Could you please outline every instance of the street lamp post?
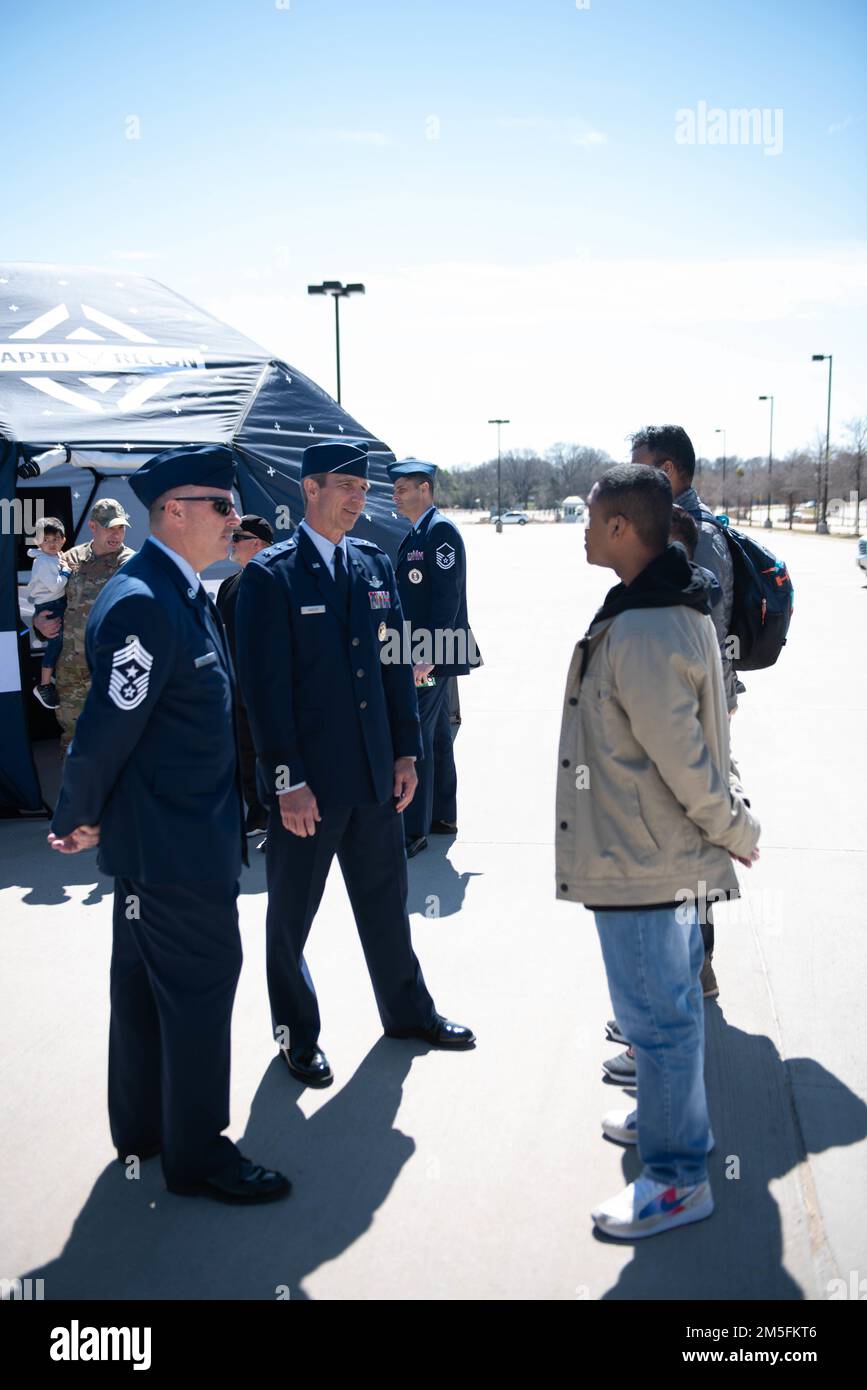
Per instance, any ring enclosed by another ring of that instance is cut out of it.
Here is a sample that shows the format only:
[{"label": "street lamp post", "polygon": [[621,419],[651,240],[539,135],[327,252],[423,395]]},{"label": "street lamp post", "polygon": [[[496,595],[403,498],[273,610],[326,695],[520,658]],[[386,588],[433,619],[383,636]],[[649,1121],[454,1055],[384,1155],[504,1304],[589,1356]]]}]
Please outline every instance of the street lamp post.
[{"label": "street lamp post", "polygon": [[511,422],[506,419],[499,418],[495,419],[491,419],[487,422],[497,425],[498,454],[497,467],[497,516],[496,531],[498,535],[502,533],[501,479],[501,458],[500,435],[501,426]]},{"label": "street lamp post", "polygon": [[335,316],[337,403],[341,403],[340,333],[339,318],[339,303],[341,298],[350,296],[355,293],[365,293],[365,285],[358,283],[349,284],[345,286],[340,281],[328,281],[318,285],[308,285],[308,295],[330,295],[334,298]]},{"label": "street lamp post", "polygon": [[726,510],[725,492],[726,486],[726,468],[727,460],[726,437],[726,432],[725,428],[717,428],[714,433],[721,433],[723,437],[723,462],[722,485],[722,498],[721,509],[724,514]]},{"label": "street lamp post", "polygon": [[773,433],[774,405],[774,395],[760,395],[759,401],[770,401],[770,431],[768,465],[768,488],[767,511],[764,527],[771,528],[773,524],[771,518],[772,482]]},{"label": "street lamp post", "polygon": [[829,478],[830,430],[832,374],[833,354],[812,354],[812,362],[827,360],[829,364],[828,379],[828,385],[824,479],[822,489],[821,520],[819,520],[819,499],[817,496],[817,533],[828,534],[827,513]]}]

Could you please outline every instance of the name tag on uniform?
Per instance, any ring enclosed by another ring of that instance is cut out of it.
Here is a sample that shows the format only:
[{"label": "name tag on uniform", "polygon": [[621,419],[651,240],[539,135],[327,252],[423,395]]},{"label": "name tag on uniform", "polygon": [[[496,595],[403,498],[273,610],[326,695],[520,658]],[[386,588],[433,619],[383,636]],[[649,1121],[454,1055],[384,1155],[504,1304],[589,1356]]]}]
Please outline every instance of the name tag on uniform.
[{"label": "name tag on uniform", "polygon": [[371,609],[381,609],[390,607],[390,591],[385,589],[368,590]]},{"label": "name tag on uniform", "polygon": [[326,610],[326,605],[313,605],[311,606],[302,606],[300,610],[302,615],[325,614]]},{"label": "name tag on uniform", "polygon": [[217,655],[213,650],[202,656],[195,659],[193,664],[197,670],[217,662]]}]

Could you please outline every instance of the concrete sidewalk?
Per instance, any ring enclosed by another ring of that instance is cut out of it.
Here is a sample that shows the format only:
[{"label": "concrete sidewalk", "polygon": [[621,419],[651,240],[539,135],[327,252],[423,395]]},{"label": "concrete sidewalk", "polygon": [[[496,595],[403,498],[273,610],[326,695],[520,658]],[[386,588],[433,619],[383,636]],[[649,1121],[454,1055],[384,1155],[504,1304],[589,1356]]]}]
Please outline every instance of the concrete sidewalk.
[{"label": "concrete sidewalk", "polygon": [[762,860],[745,878],[748,898],[718,911],[716,966],[722,996],[707,1006],[709,1099],[717,1146],[710,1165],[717,1210],[708,1222],[631,1246],[595,1237],[588,1211],[638,1173],[637,1156],[600,1138],[599,1116],[632,1096],[602,1081],[601,1060],[619,1049],[603,1039],[610,1006],[592,917],[553,898],[553,792],[562,687],[572,648],[614,577],[584,564],[582,526],[519,527],[467,526],[470,615],[486,665],[461,683],[459,836],[437,842],[410,864],[412,922],[418,954],[441,1011],[476,1028],[480,1045],[470,1054],[443,1055],[418,1044],[383,1040],[339,872],[332,874],[308,952],[324,1015],[322,1039],[338,1078],[327,1092],[303,1091],[273,1056],[264,975],[264,866],[261,855],[246,873],[240,902],[245,961],[235,1012],[231,1134],[252,1157],[288,1171],[295,1187],[290,1201],[250,1212],[166,1195],[156,1161],[131,1182],[113,1159],[105,1112],[110,884],[96,873],[93,854],[61,859],[44,848],[45,823],[1,823],[3,984],[2,1277],[42,1276],[46,1298],[421,1299],[827,1299],[831,1279],[867,1274],[867,1206],[863,1178],[867,1126],[863,967],[867,858],[865,701],[867,589],[854,565],[854,542],[773,532],[769,542],[789,563],[797,590],[790,642],[776,668],[752,675],[732,729],[736,755],[763,827]]}]

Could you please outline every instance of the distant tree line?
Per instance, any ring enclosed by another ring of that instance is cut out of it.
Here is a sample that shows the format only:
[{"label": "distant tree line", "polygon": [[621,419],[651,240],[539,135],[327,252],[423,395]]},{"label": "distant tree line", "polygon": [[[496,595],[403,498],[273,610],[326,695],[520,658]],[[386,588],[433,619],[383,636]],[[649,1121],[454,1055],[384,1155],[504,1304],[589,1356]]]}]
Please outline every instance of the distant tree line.
[{"label": "distant tree line", "polygon": [[[585,498],[601,473],[615,462],[605,450],[561,441],[541,453],[529,448],[506,450],[501,457],[502,508],[549,509],[557,506],[567,497],[577,495]],[[734,454],[725,460],[725,497],[723,493],[723,457],[697,459],[695,485],[705,503],[718,511],[724,506],[733,513],[768,500],[768,456],[746,458]],[[791,509],[823,497],[824,433],[809,446],[773,460],[770,492],[772,505],[785,505]],[[831,444],[827,497],[849,500],[851,491],[863,498],[867,480],[867,416],[848,422],[842,443]],[[497,502],[497,461],[495,457],[477,466],[460,466],[439,471],[437,478],[437,502],[445,507],[495,509]],[[630,457],[627,444],[623,457]]]}]

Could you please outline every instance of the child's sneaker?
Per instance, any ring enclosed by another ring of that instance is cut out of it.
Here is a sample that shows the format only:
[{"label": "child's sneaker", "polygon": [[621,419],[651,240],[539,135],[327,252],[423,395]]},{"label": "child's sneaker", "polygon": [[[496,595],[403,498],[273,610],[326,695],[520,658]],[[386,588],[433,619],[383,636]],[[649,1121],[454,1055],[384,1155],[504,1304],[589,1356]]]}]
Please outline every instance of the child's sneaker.
[{"label": "child's sneaker", "polygon": [[40,684],[33,688],[33,693],[36,699],[48,710],[56,710],[58,706],[58,700],[55,687],[53,683]]},{"label": "child's sneaker", "polygon": [[[617,1142],[629,1145],[637,1145],[637,1108],[630,1111],[620,1109],[608,1111],[603,1115],[601,1124],[603,1132],[607,1137]],[[710,1131],[706,1152],[711,1153],[714,1147],[714,1138]]]},{"label": "child's sneaker", "polygon": [[650,1236],[709,1217],[715,1208],[709,1182],[705,1180],[692,1186],[679,1188],[641,1177],[616,1196],[606,1201],[592,1212],[592,1220],[601,1231],[610,1236],[629,1240]]},{"label": "child's sneaker", "polygon": [[637,1143],[637,1108],[630,1111],[620,1109],[606,1112],[602,1118],[602,1129],[604,1134],[616,1142],[633,1145]]}]

